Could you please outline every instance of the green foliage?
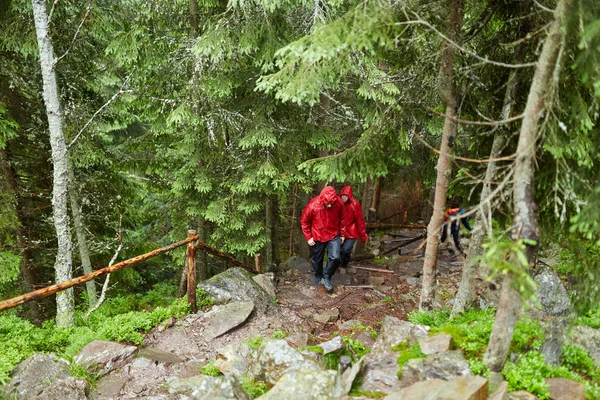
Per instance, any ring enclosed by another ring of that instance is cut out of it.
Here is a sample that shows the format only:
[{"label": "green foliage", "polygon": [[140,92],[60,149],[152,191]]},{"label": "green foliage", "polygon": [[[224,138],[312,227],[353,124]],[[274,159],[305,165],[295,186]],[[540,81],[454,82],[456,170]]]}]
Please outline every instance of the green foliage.
[{"label": "green foliage", "polygon": [[535,246],[537,243],[527,239],[520,239],[515,242],[506,239],[492,242],[484,245],[486,250],[481,260],[493,271],[488,279],[493,279],[499,275],[503,276],[510,273],[513,279],[512,281],[515,289],[520,293],[523,305],[527,307],[530,300],[535,300],[535,293],[537,292],[538,286],[529,273],[529,263],[524,252],[527,245]]},{"label": "green foliage", "polygon": [[502,372],[509,384],[509,391],[513,391],[523,389],[532,393],[542,400],[550,398],[545,379],[547,376],[548,368],[544,363],[543,355],[538,352],[530,352],[523,355],[517,364],[510,362],[507,363]]},{"label": "green foliage", "polygon": [[[37,352],[51,352],[70,360],[87,344],[94,340],[125,341],[139,345],[143,343],[143,334],[164,320],[174,316],[180,317],[189,313],[189,306],[183,299],[179,299],[166,306],[154,307],[151,301],[164,301],[151,293],[148,300],[143,297],[128,296],[136,302],[125,302],[120,298],[109,299],[85,321],[82,317],[82,311],[77,311],[77,326],[68,328],[57,328],[53,320],[45,322],[41,328],[17,317],[13,313],[7,312],[0,315],[0,346],[3,350],[0,354],[0,384],[4,384],[8,380],[10,371],[21,361]],[[124,303],[134,307],[141,303],[148,308],[153,306],[153,310],[124,312]],[[79,371],[82,377],[87,380],[94,381],[93,375],[88,376]]]},{"label": "green foliage", "polygon": [[307,346],[299,348],[300,351],[307,351],[316,353],[323,354],[324,352],[323,348],[319,346]]},{"label": "green foliage", "polygon": [[581,325],[585,325],[595,329],[600,329],[600,309],[595,309],[597,310],[590,310],[586,315],[578,317],[576,321],[576,324]]},{"label": "green foliage", "polygon": [[399,356],[397,361],[399,368],[397,375],[398,375],[399,380],[402,376],[403,370],[404,365],[411,359],[418,359],[426,357],[422,352],[418,342],[415,342],[410,348],[408,340],[392,347],[392,351],[399,351]]},{"label": "green foliage", "polygon": [[370,352],[370,349],[366,347],[363,343],[358,340],[350,338],[351,337],[342,336],[342,339],[345,345],[346,349],[342,355],[349,355],[355,362],[361,359],[362,357]]},{"label": "green foliage", "polygon": [[250,395],[252,399],[259,397],[269,391],[270,387],[268,386],[266,382],[261,381],[257,381],[251,380],[245,377],[241,378],[242,389]]},{"label": "green foliage", "polygon": [[70,373],[73,377],[85,380],[89,383],[91,390],[95,389],[97,383],[98,375],[89,372],[86,367],[80,364],[75,362],[70,362]]},{"label": "green foliage", "polygon": [[566,366],[571,370],[581,375],[587,376],[593,379],[598,383],[600,383],[600,370],[596,369],[594,361],[590,356],[587,351],[575,345],[568,345],[563,347],[563,355],[562,364]]},{"label": "green foliage", "polygon": [[205,375],[214,377],[222,375],[222,374],[219,370],[214,364],[215,360],[211,360],[208,364],[203,367],[199,369],[201,373]]},{"label": "green foliage", "polygon": [[4,149],[8,140],[16,136],[19,126],[11,117],[6,107],[6,103],[0,101],[0,149]]},{"label": "green foliage", "polygon": [[339,364],[340,354],[334,353],[329,353],[323,356],[323,362],[326,369],[333,370],[337,370],[339,366]]},{"label": "green foliage", "polygon": [[19,268],[22,257],[8,252],[4,252],[0,251],[0,284],[4,284],[15,281],[18,278],[20,269]]},{"label": "green foliage", "polygon": [[244,343],[248,345],[250,348],[255,349],[259,347],[262,343],[264,339],[262,336],[257,336],[250,339],[245,340]]},{"label": "green foliage", "polygon": [[285,332],[279,330],[272,333],[271,338],[276,339],[282,339],[286,337],[286,336]]}]

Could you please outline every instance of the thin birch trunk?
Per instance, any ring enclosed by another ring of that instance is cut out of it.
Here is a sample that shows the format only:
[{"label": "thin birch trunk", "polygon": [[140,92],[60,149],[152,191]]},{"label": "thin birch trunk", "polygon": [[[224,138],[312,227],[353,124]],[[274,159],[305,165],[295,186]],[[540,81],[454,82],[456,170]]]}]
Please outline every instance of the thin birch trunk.
[{"label": "thin birch trunk", "polygon": [[[516,152],[513,201],[515,213],[515,219],[513,227],[513,240],[526,239],[533,241],[526,244],[525,254],[530,267],[534,266],[540,238],[539,228],[536,215],[537,207],[534,200],[534,164],[539,122],[546,107],[546,95],[556,68],[561,46],[561,28],[572,7],[571,0],[560,0],[554,12],[554,19],[541,52],[530,88],[519,137],[518,147]],[[502,370],[505,363],[513,333],[518,317],[521,299],[519,294],[514,288],[513,278],[511,274],[507,274],[504,279],[498,308],[488,348],[484,356],[484,362],[490,371],[498,372]]]},{"label": "thin birch trunk", "polygon": [[[486,172],[480,198],[480,211],[477,213],[467,253],[467,257],[463,267],[463,273],[458,293],[457,293],[451,314],[452,317],[464,312],[466,307],[471,303],[474,292],[474,279],[478,271],[478,266],[477,257],[481,254],[481,250],[485,235],[485,220],[486,216],[491,214],[491,200],[487,200],[491,190],[491,183],[496,174],[498,164],[494,161],[490,161],[487,165]],[[508,119],[510,116],[515,97],[515,93],[518,83],[517,74],[517,70],[513,70],[510,74],[504,99],[501,119]],[[490,155],[490,159],[493,160],[499,156],[505,142],[505,138],[502,132],[496,132],[493,141]]]},{"label": "thin birch trunk", "polygon": [[[58,247],[55,265],[55,276],[57,284],[72,278],[71,242],[68,225],[67,196],[68,184],[67,159],[67,150],[63,134],[58,87],[54,68],[55,64],[52,42],[48,30],[48,21],[46,11],[46,2],[42,0],[31,0],[33,10],[35,27],[39,51],[43,85],[43,95],[48,120],[53,167],[53,216],[58,242]],[[57,306],[56,323],[58,327],[72,326],[75,320],[73,290],[71,288],[63,292],[57,294]]]},{"label": "thin birch trunk", "polygon": [[[85,230],[77,193],[75,191],[75,178],[72,167],[68,166],[69,182],[70,184],[69,197],[71,204],[71,212],[73,219],[73,224],[75,229],[77,240],[80,257],[84,274],[88,274],[92,272],[91,262],[85,234]],[[91,281],[86,282],[86,288],[88,300],[88,306],[93,307],[97,300],[97,293],[94,279]]]},{"label": "thin birch trunk", "polygon": [[[436,276],[438,247],[440,242],[440,230],[443,225],[447,193],[452,171],[452,159],[457,129],[456,117],[457,113],[457,96],[454,86],[454,70],[455,48],[450,44],[445,42],[440,71],[440,90],[446,104],[446,116],[441,141],[440,154],[437,165],[437,175],[433,214],[427,229],[427,241],[424,259],[423,276],[423,284],[419,306],[419,310],[431,310],[433,306]],[[460,34],[464,11],[464,0],[453,0],[448,29],[450,38],[456,42]]]}]

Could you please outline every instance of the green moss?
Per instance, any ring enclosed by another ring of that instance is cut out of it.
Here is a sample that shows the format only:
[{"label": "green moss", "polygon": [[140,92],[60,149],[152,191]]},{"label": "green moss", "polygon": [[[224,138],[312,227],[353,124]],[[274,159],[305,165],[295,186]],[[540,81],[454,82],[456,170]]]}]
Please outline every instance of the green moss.
[{"label": "green moss", "polygon": [[285,332],[281,331],[276,331],[272,333],[271,338],[276,339],[282,339],[286,337],[286,336]]},{"label": "green moss", "polygon": [[353,382],[350,390],[348,395],[354,397],[360,397],[358,396],[373,398],[381,398],[386,396],[386,394],[381,392],[369,392],[361,391],[360,388],[362,384],[362,375],[360,372],[355,378]]},{"label": "green moss", "polygon": [[209,364],[208,364],[203,367],[199,368],[200,372],[205,375],[214,377],[218,376],[222,374],[214,364],[215,360],[211,360]]},{"label": "green moss", "polygon": [[259,397],[266,393],[270,388],[266,382],[261,381],[257,381],[251,380],[245,377],[241,378],[242,389],[250,395],[252,399]]},{"label": "green moss", "polygon": [[399,351],[399,356],[397,360],[398,365],[399,369],[397,374],[399,379],[402,377],[402,371],[405,364],[411,359],[417,359],[424,358],[425,354],[421,350],[418,342],[414,343],[412,347],[408,347],[410,342],[406,341],[392,347],[392,351]]},{"label": "green moss", "polygon": [[323,354],[324,352],[324,350],[319,346],[306,346],[298,348],[301,351],[308,351],[316,353]]},{"label": "green moss", "polygon": [[262,336],[256,336],[256,337],[249,339],[245,340],[244,343],[245,343],[251,348],[255,349],[259,347],[262,343],[264,339]]}]

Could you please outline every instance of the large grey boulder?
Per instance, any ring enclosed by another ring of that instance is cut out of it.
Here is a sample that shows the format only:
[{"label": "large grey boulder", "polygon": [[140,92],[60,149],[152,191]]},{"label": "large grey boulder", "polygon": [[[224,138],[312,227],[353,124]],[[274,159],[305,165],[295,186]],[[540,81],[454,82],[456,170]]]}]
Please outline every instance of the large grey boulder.
[{"label": "large grey boulder", "polygon": [[428,334],[428,328],[424,326],[416,325],[406,321],[402,321],[394,317],[388,316],[383,320],[381,331],[375,343],[371,352],[364,357],[363,361],[361,391],[370,392],[388,392],[400,389],[400,382],[398,378],[399,367],[397,363],[398,353],[392,350],[392,347],[407,341],[410,347],[420,339],[426,338]]},{"label": "large grey boulder", "polygon": [[137,346],[132,346],[111,342],[97,340],[90,343],[83,348],[78,355],[74,357],[73,361],[85,367],[89,372],[97,374],[101,376],[119,368],[133,359],[138,350]]},{"label": "large grey boulder", "polygon": [[59,358],[53,354],[35,354],[19,363],[11,375],[12,379],[4,386],[4,392],[8,398],[25,399],[33,399],[41,393],[53,383],[70,377],[69,369],[69,365],[67,361]]},{"label": "large grey boulder", "polygon": [[267,273],[265,274],[261,274],[253,276],[253,280],[266,292],[273,298],[277,297],[276,296],[276,289],[274,283],[273,284],[274,278],[274,273]]},{"label": "large grey boulder", "polygon": [[479,376],[461,376],[448,381],[437,379],[428,380],[419,382],[395,392],[390,393],[384,398],[387,400],[484,400],[487,396],[488,388],[486,379]]},{"label": "large grey boulder", "polygon": [[284,374],[270,391],[257,398],[261,400],[280,400],[284,399],[305,400],[321,400],[336,399],[342,395],[342,390],[340,380],[340,376],[336,371],[330,370],[324,371],[308,369],[294,369]]},{"label": "large grey boulder", "polygon": [[548,386],[549,391],[551,399],[556,400],[585,400],[585,389],[583,384],[566,378],[546,378],[545,382]]},{"label": "large grey boulder", "polygon": [[37,396],[32,399],[35,400],[87,400],[87,394],[89,390],[89,385],[86,381],[72,377],[68,377],[55,381],[46,388]]},{"label": "large grey boulder", "polygon": [[535,296],[541,305],[541,310],[532,304],[528,313],[531,317],[539,320],[551,317],[560,316],[567,316],[572,312],[572,308],[570,299],[564,287],[555,272],[550,267],[542,267],[539,272],[535,275],[534,280],[540,286]]},{"label": "large grey boulder", "polygon": [[200,400],[231,400],[235,399],[244,400],[251,400],[250,395],[244,391],[238,379],[232,375],[231,374],[214,377],[203,375],[192,377],[169,383],[168,385],[170,393],[187,394],[191,399]]},{"label": "large grey boulder", "polygon": [[232,344],[224,347],[217,350],[216,355],[216,359],[214,364],[219,371],[224,374],[230,373],[237,377],[244,376],[248,370],[250,358],[252,357],[252,349],[244,342],[237,344]]},{"label": "large grey boulder", "polygon": [[422,359],[411,359],[405,364],[402,371],[401,386],[404,387],[409,386],[417,382],[426,380],[435,379],[450,380],[460,376],[472,376],[473,374],[461,350],[450,351],[432,354]]},{"label": "large grey boulder", "polygon": [[235,301],[233,302],[219,306],[215,306],[205,315],[205,319],[203,335],[206,341],[210,341],[238,326],[247,320],[254,309],[254,303],[251,301]]},{"label": "large grey boulder", "polygon": [[569,322],[567,317],[552,317],[545,321],[541,321],[541,324],[545,331],[545,340],[540,351],[544,356],[545,363],[551,365],[560,365],[562,358],[562,348],[568,341],[567,334],[569,326]]},{"label": "large grey boulder", "polygon": [[247,375],[250,379],[264,381],[272,385],[276,384],[279,379],[290,369],[307,369],[322,370],[322,367],[314,361],[306,358],[300,353],[289,345],[284,339],[273,339],[263,342],[257,352],[256,358],[250,358]]},{"label": "large grey boulder", "polygon": [[595,329],[587,326],[575,326],[573,329],[573,343],[579,346],[588,351],[589,355],[594,360],[596,368],[600,368],[600,330]]},{"label": "large grey boulder", "polygon": [[198,290],[204,290],[206,294],[214,299],[216,305],[229,303],[235,301],[253,301],[257,314],[267,315],[279,314],[279,310],[272,297],[256,282],[252,279],[252,275],[248,272],[240,268],[231,268],[197,285]]}]

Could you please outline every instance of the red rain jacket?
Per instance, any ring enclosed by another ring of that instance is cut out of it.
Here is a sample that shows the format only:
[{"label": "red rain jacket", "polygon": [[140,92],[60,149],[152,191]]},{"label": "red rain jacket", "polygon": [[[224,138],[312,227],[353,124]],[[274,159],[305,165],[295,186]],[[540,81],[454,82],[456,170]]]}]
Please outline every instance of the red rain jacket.
[{"label": "red rain jacket", "polygon": [[340,192],[340,196],[345,195],[349,197],[349,200],[344,205],[344,211],[345,215],[344,220],[346,231],[345,237],[352,239],[360,238],[365,243],[367,239],[367,235],[365,223],[361,205],[359,201],[352,197],[352,186],[345,186]]},{"label": "red rain jacket", "polygon": [[[341,232],[341,236],[345,238],[345,228],[341,225],[343,214],[343,203],[332,186],[326,186],[319,195],[314,197],[304,208],[300,221],[303,234],[307,241],[312,238],[317,242],[326,242],[331,240]],[[329,208],[324,206],[329,203],[333,205]]]},{"label": "red rain jacket", "polygon": [[449,209],[445,212],[445,216],[444,221],[446,221],[450,218],[449,217],[457,213],[460,209],[461,208],[451,208],[453,209]]}]

